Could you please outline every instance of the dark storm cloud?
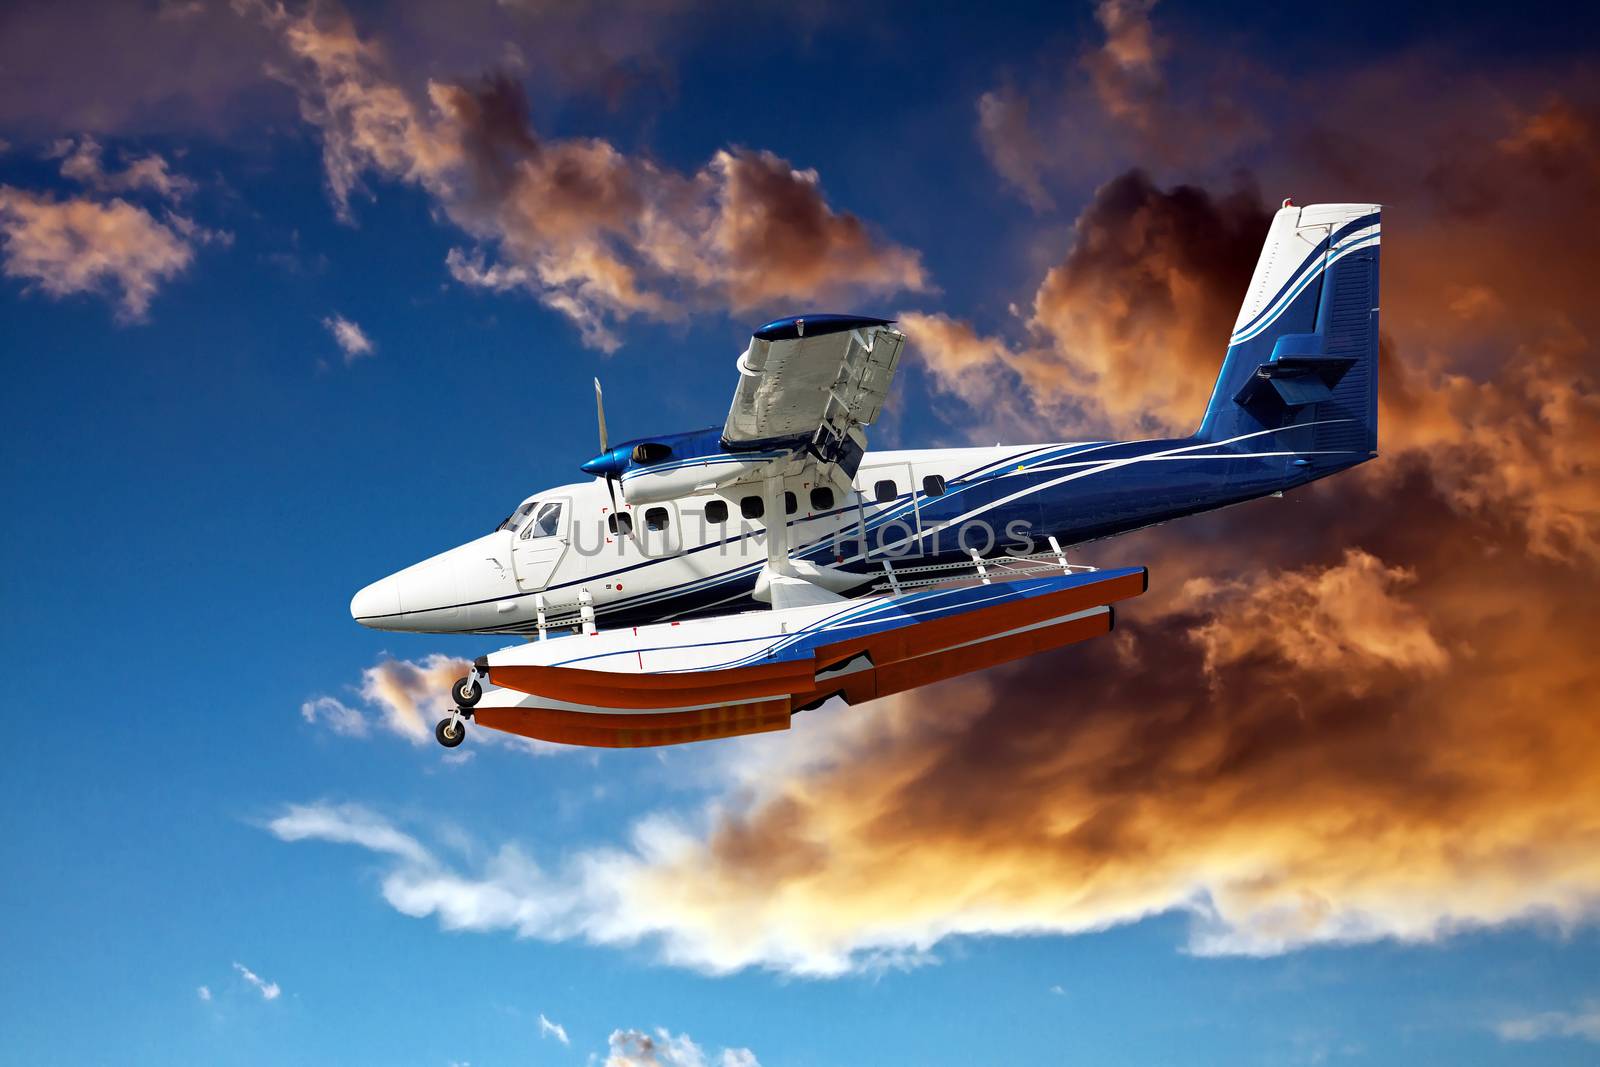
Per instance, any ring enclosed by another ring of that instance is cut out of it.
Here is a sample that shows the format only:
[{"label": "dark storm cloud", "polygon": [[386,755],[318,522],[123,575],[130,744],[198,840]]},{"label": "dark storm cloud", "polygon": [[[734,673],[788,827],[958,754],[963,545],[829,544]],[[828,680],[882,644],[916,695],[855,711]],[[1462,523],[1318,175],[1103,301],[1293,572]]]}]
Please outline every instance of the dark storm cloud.
[{"label": "dark storm cloud", "polygon": [[1229,53],[1225,62],[1205,64],[1195,48],[1181,49],[1156,25],[1156,0],[1099,0],[1094,14],[1103,36],[1065,64],[1050,63],[1050,74],[1033,94],[1005,85],[984,94],[978,100],[978,141],[999,175],[1038,210],[1053,206],[1052,178],[1094,179],[1132,159],[1148,169],[1193,168],[1265,140],[1269,124],[1259,102],[1282,94],[1279,79],[1263,71],[1247,54]]},{"label": "dark storm cloud", "polygon": [[1144,173],[1132,170],[1101,187],[1075,224],[1071,249],[1061,264],[1048,271],[1033,299],[1033,327],[1051,343],[1020,367],[1034,392],[1062,391],[1092,395],[1117,426],[1153,429],[1191,429],[1207,399],[1218,363],[1217,339],[1230,333],[1240,295],[1248,284],[1270,220],[1253,188],[1217,195],[1187,184],[1159,190]]},{"label": "dark storm cloud", "polygon": [[[37,138],[86,132],[109,136],[160,133],[229,133],[245,122],[258,131],[260,121],[284,119],[291,110],[262,71],[276,56],[275,42],[259,13],[279,6],[259,0],[165,0],[161,2],[106,3],[95,0],[19,0],[0,11],[0,125]],[[377,29],[400,69],[429,74],[507,66],[530,78],[541,93],[595,93],[618,104],[647,89],[654,92],[671,83],[670,56],[676,45],[707,13],[689,4],[648,0],[607,5],[523,3],[470,0],[448,4],[419,1],[384,4]],[[293,11],[337,11],[337,3],[291,5]]]}]

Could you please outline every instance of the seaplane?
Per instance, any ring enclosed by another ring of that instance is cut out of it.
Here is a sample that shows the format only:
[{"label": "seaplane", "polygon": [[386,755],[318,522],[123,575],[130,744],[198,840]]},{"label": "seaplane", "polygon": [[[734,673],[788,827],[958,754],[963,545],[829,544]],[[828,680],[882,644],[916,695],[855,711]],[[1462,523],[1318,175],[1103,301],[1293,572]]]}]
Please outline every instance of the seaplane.
[{"label": "seaplane", "polygon": [[595,383],[600,452],[580,465],[586,479],[531,494],[489,533],[362,587],[350,604],[357,623],[388,631],[517,636],[517,643],[479,657],[452,688],[453,708],[434,731],[441,745],[459,746],[469,723],[556,743],[605,747],[658,746],[786,729],[794,715],[837,699],[857,704],[1109,633],[1116,605],[1148,589],[1145,567],[1097,569],[1068,558],[1083,543],[1292,490],[1377,456],[1380,206],[1365,204],[1296,205],[1287,199],[1272,221],[1198,429],[1189,437],[1125,442],[1098,440],[986,447],[868,451],[866,431],[881,415],[907,339],[885,318],[835,314],[792,315],[760,326],[737,359],[733,400],[721,426],[610,442],[599,381]]}]

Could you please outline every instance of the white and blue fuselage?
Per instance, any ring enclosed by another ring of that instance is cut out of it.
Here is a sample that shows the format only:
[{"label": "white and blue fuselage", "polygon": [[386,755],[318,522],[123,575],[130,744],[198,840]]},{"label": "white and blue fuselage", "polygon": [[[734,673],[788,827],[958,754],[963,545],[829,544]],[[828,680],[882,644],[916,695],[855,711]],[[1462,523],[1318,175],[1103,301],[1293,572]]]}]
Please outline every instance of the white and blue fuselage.
[{"label": "white and blue fuselage", "polygon": [[[863,589],[884,576],[883,561],[897,567],[968,561],[973,550],[985,556],[1044,551],[1052,536],[1064,547],[1279,492],[1371,458],[1365,450],[1308,455],[1285,445],[1283,431],[1265,430],[1225,442],[1184,439],[880,452],[866,454],[847,498],[826,486],[816,502],[834,506],[814,509],[811,484],[784,483],[797,508],[787,519],[792,558],[861,574]],[[359,621],[374,628],[425,632],[534,633],[540,597],[548,616],[571,613],[586,589],[601,627],[630,626],[761,607],[751,598],[767,553],[765,519],[744,519],[740,503],[755,496],[707,494],[622,510],[633,515],[630,536],[611,533],[612,503],[603,479],[554,488],[529,498],[527,523],[547,504],[560,504],[560,516],[551,532],[501,529],[386,578],[359,593],[351,608]]]}]

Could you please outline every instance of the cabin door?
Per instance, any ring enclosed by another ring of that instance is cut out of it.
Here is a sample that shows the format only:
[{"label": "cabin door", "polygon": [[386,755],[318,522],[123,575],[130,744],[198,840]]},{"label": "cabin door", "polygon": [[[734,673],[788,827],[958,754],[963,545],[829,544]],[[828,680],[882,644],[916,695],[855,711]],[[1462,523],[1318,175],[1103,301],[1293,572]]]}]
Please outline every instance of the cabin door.
[{"label": "cabin door", "polygon": [[540,501],[517,532],[513,552],[514,565],[519,588],[524,591],[540,590],[547,586],[570,544],[571,502],[563,497]]}]

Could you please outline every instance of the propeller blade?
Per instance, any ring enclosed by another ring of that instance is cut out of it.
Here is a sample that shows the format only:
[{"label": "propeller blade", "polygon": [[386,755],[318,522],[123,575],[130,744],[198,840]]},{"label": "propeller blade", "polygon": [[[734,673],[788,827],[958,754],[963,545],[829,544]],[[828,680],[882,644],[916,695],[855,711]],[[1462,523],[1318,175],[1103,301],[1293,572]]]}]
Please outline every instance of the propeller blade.
[{"label": "propeller blade", "polygon": [[600,450],[602,454],[609,451],[608,434],[604,409],[602,388],[597,376],[594,382],[600,444]]},{"label": "propeller blade", "polygon": [[[600,381],[596,376],[594,383],[601,456],[603,459],[610,450],[608,434],[603,402],[603,393]],[[608,468],[604,476],[614,514],[619,510],[616,491],[616,477]]]}]

